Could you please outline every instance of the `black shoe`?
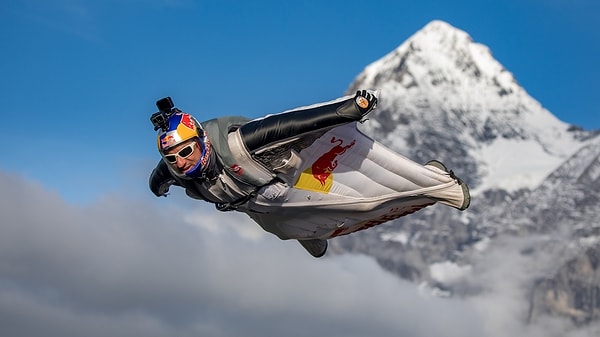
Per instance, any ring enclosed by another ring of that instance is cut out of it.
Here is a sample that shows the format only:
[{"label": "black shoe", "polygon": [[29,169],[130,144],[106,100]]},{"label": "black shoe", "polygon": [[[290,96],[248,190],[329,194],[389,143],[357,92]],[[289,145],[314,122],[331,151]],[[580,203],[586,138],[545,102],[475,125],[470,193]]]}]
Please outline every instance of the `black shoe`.
[{"label": "black shoe", "polygon": [[437,160],[431,160],[424,165],[429,166],[437,168],[447,173],[451,178],[455,180],[462,189],[463,197],[463,201],[461,205],[456,209],[463,210],[468,208],[470,204],[470,192],[467,184],[461,179],[456,176],[452,170],[448,170],[446,166],[441,162]]},{"label": "black shoe", "polygon": [[313,257],[318,258],[324,256],[327,250],[328,245],[327,240],[317,239],[311,239],[307,240],[298,240],[298,241]]},{"label": "black shoe", "polygon": [[432,166],[437,168],[443,171],[448,172],[448,170],[445,165],[441,162],[437,160],[431,160],[424,165],[426,166]]}]

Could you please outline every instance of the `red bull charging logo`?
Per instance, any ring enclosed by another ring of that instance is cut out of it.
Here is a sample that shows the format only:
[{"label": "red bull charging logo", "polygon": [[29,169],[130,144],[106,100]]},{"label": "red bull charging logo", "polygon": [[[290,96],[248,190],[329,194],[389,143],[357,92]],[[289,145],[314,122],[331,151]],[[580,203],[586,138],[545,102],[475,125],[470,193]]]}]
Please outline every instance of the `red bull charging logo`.
[{"label": "red bull charging logo", "polygon": [[194,122],[189,114],[182,114],[180,124],[182,124],[188,128],[191,129],[195,129],[195,125]]},{"label": "red bull charging logo", "polygon": [[169,147],[176,143],[176,140],[174,136],[170,134],[165,134],[160,136],[160,145],[161,149],[164,149]]},{"label": "red bull charging logo", "polygon": [[302,172],[298,180],[295,185],[297,188],[327,193],[329,192],[333,183],[333,172],[338,165],[338,157],[344,154],[349,149],[355,145],[356,141],[355,140],[344,146],[344,140],[336,137],[332,137],[329,143],[336,144],[335,146],[315,160],[311,166]]}]

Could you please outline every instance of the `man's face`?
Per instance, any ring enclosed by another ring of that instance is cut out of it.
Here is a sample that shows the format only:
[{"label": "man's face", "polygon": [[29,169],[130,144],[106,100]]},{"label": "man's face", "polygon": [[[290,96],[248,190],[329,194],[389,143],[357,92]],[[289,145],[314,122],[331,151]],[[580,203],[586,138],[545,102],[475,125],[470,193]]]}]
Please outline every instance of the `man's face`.
[{"label": "man's face", "polygon": [[[201,156],[201,148],[196,139],[192,139],[177,145],[175,147],[171,148],[164,153],[165,157],[170,164],[181,172],[185,173],[196,166]],[[190,153],[190,146],[192,151],[190,155]],[[168,159],[174,159],[174,161]]]}]

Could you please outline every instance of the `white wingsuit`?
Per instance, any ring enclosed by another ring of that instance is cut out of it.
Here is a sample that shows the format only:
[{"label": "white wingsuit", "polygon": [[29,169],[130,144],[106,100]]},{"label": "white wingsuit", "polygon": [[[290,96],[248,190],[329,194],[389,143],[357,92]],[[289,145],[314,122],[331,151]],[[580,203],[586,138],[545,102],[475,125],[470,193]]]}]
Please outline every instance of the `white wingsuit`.
[{"label": "white wingsuit", "polygon": [[[296,238],[312,256],[319,257],[325,255],[328,239],[366,229],[414,212],[438,202],[463,211],[470,205],[470,197],[467,185],[438,161],[433,160],[423,166],[389,149],[361,132],[356,126],[375,105],[378,92],[368,91],[367,97],[374,97],[374,103],[358,117],[324,128],[317,122],[312,121],[300,129],[294,126],[291,134],[285,124],[291,120],[309,115],[306,111],[322,111],[329,106],[338,112],[355,103],[366,91],[359,91],[356,96],[347,96],[333,101],[296,109],[250,121],[237,128],[231,128],[227,135],[228,156],[219,156],[222,168],[210,184],[205,176],[202,186],[192,193],[189,181],[174,181],[175,185],[185,186],[189,196],[214,202],[216,189],[222,188],[238,189],[242,195],[246,185],[257,186],[240,201],[223,203],[219,207],[223,210],[234,210],[246,213],[265,230],[284,240]],[[157,178],[151,178],[151,187],[158,196],[166,193],[156,193]],[[307,132],[314,125],[317,129]],[[274,124],[278,132],[272,132]],[[212,195],[206,194],[212,188]]]}]

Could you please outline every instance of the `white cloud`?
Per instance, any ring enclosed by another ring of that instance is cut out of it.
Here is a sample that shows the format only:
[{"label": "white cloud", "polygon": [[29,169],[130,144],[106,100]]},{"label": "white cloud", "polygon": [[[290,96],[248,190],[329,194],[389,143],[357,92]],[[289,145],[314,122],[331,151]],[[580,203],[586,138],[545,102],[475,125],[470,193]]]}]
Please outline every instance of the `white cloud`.
[{"label": "white cloud", "polygon": [[244,231],[258,226],[241,214],[219,213],[207,206],[174,205],[167,199],[128,200],[110,195],[86,208],[73,207],[40,186],[0,171],[0,190],[11,192],[0,195],[0,335],[5,336],[151,336],[301,336],[314,335],[337,336],[500,336],[503,332],[489,333],[501,327],[505,331],[523,331],[519,316],[521,308],[516,296],[504,299],[501,287],[491,287],[494,292],[472,299],[441,299],[420,294],[416,285],[405,282],[382,270],[372,259],[362,256],[327,256],[322,259],[313,259],[295,241],[282,241],[271,235],[249,235]]},{"label": "white cloud", "polygon": [[471,275],[470,274],[472,269],[470,265],[462,266],[449,261],[444,261],[446,262],[435,263],[429,266],[430,274],[433,280],[441,283],[446,285],[450,285],[454,283],[458,282]]}]

